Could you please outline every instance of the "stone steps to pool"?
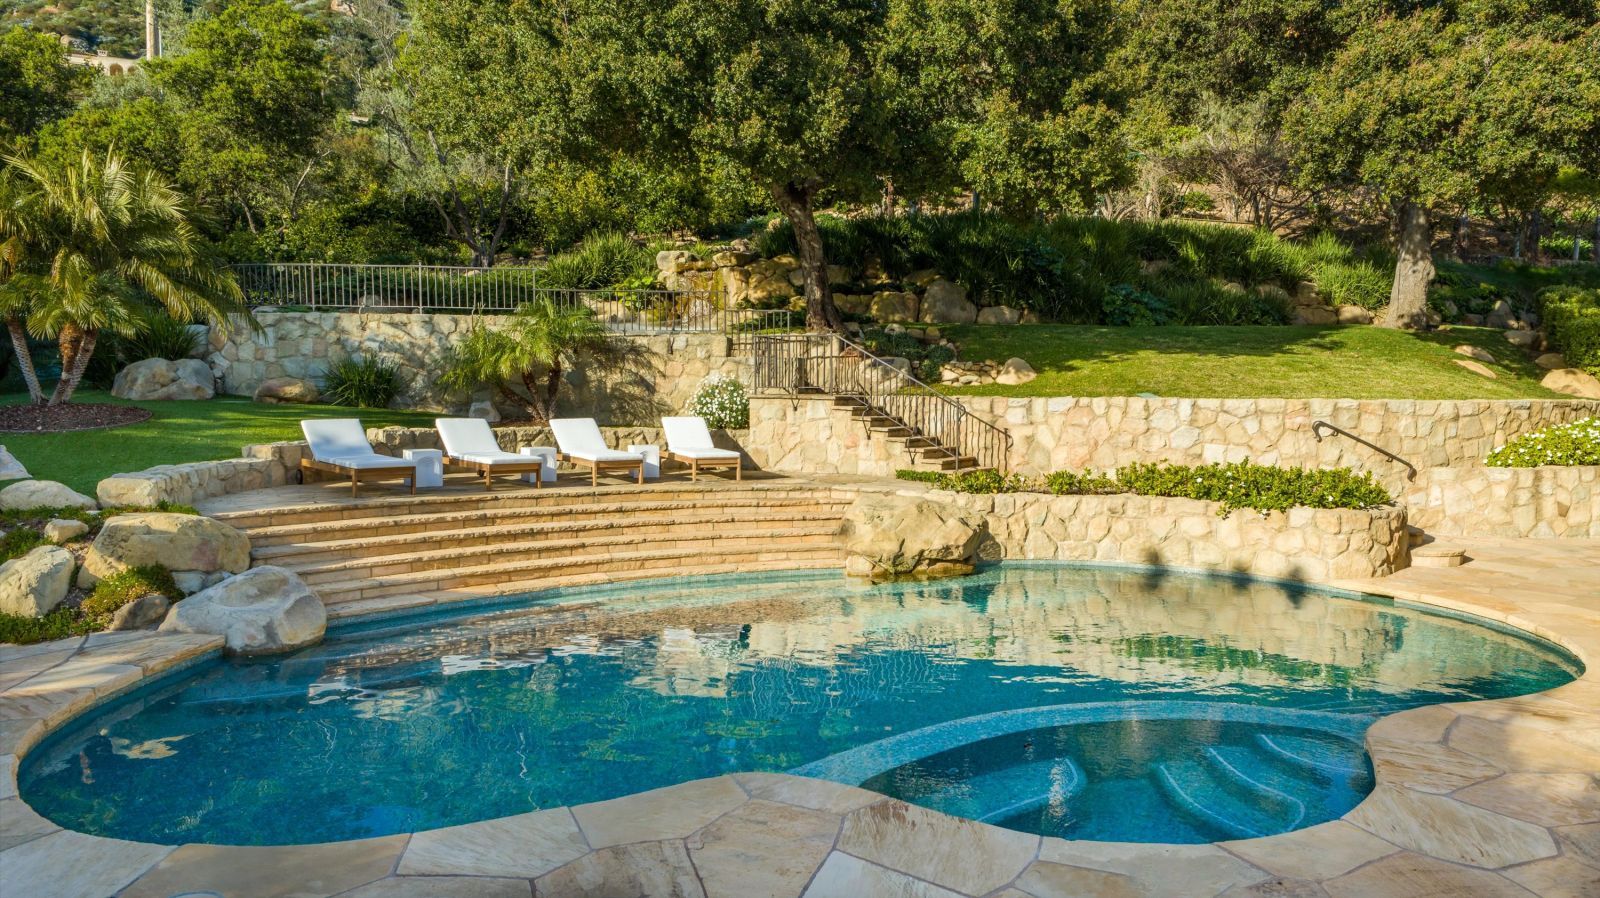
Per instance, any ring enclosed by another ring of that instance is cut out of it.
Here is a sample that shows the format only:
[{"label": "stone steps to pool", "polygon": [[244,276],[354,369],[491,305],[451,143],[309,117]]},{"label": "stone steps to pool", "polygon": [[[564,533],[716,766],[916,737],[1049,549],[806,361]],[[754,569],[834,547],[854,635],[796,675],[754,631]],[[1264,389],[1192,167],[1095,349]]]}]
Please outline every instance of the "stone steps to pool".
[{"label": "stone steps to pool", "polygon": [[827,487],[780,480],[769,482],[721,482],[531,489],[510,484],[494,492],[455,489],[415,496],[398,492],[355,499],[330,496],[327,501],[215,509],[211,515],[241,529],[251,539],[253,562],[292,569],[317,591],[335,617],[418,602],[509,594],[571,584],[734,571],[837,568],[842,559],[834,536],[850,500]]},{"label": "stone steps to pool", "polygon": [[1159,791],[1174,809],[1218,839],[1255,838],[1293,830],[1314,814],[1321,817],[1367,787],[1360,745],[1332,737],[1258,733],[1250,743],[1209,746],[1195,759],[1156,764],[1153,771]]},{"label": "stone steps to pool", "polygon": [[1044,759],[1010,766],[975,776],[919,799],[918,803],[942,812],[988,823],[998,823],[1054,802],[1066,802],[1082,788],[1084,781],[1083,771],[1070,757]]},{"label": "stone steps to pool", "polygon": [[802,528],[749,528],[726,533],[690,529],[668,530],[647,540],[630,528],[620,528],[616,536],[518,541],[435,549],[430,541],[427,551],[416,547],[407,551],[329,561],[301,562],[297,559],[273,562],[293,570],[312,586],[354,578],[367,579],[415,572],[478,567],[516,560],[577,557],[590,553],[604,553],[645,544],[658,549],[693,549],[726,554],[729,550],[773,546],[835,546],[835,524]]}]

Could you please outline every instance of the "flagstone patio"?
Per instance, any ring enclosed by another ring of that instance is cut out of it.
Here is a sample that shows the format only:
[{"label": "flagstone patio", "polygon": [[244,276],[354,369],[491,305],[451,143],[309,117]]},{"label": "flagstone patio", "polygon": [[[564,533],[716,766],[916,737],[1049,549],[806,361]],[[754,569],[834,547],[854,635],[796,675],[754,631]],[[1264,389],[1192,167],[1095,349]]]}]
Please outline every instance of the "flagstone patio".
[{"label": "flagstone patio", "polygon": [[1520,698],[1419,708],[1381,719],[1366,736],[1379,786],[1345,818],[1284,835],[1210,845],[1100,843],[1043,838],[963,820],[841,785],[777,774],[736,774],[572,808],[558,808],[427,832],[350,842],[278,847],[167,846],[106,839],[61,829],[33,813],[17,795],[16,763],[45,733],[81,711],[150,677],[219,652],[220,638],[139,633],[99,635],[0,651],[0,892],[33,898],[164,898],[181,895],[415,898],[639,895],[947,898],[951,896],[1251,896],[1594,896],[1600,889],[1600,540],[1458,541],[1471,560],[1460,568],[1413,568],[1383,579],[1332,584],[1471,613],[1534,632],[1566,647],[1588,666],[1584,677],[1549,692]]}]

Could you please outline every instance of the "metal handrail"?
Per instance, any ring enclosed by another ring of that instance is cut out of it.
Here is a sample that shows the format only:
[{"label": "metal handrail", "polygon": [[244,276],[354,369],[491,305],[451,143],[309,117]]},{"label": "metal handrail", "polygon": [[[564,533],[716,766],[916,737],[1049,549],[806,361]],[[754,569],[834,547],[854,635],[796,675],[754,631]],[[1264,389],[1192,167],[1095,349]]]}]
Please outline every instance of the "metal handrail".
[{"label": "metal handrail", "polygon": [[1013,438],[1005,430],[975,415],[962,404],[941,393],[906,370],[878,356],[853,341],[833,334],[762,335],[753,339],[753,389],[797,395],[811,393],[848,397],[862,403],[869,417],[880,416],[896,422],[888,426],[902,431],[909,453],[921,449],[950,458],[970,458],[977,466],[1006,472]]},{"label": "metal handrail", "polygon": [[1414,481],[1417,475],[1417,469],[1413,464],[1391,451],[1345,429],[1320,419],[1313,421],[1311,428],[1314,440],[1320,443],[1323,438],[1322,429],[1326,430],[1348,438],[1404,466],[1407,470],[1407,481]]},{"label": "metal handrail", "polygon": [[470,268],[457,266],[363,265],[324,263],[244,263],[233,266],[249,308],[261,310],[298,306],[314,311],[394,312],[461,314],[508,314],[527,303],[546,298],[561,307],[587,307],[611,330],[624,333],[719,333],[737,336],[765,330],[787,329],[790,314],[783,310],[728,308],[710,291],[631,289],[570,289],[538,286],[539,268],[529,267]]}]

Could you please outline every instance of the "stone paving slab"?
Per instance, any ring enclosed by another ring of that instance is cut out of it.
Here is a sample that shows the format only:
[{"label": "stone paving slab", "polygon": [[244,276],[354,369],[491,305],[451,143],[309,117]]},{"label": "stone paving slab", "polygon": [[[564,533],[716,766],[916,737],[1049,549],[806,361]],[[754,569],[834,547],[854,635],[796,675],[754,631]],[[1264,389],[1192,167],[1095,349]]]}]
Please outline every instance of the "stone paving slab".
[{"label": "stone paving slab", "polygon": [[1600,896],[1600,543],[1552,541],[1471,541],[1467,566],[1445,569],[1411,569],[1381,580],[1335,584],[1527,625],[1573,651],[1589,667],[1582,679],[1538,696],[1418,708],[1380,720],[1367,735],[1380,786],[1345,819],[1278,836],[1201,846],[1078,842],[1027,835],[932,812],[851,787],[777,774],[736,774],[574,808],[554,809],[422,833],[343,843],[285,847],[167,846],[121,841],[66,831],[32,813],[16,795],[16,763],[52,726],[144,679],[219,650],[218,639],[118,634],[0,650],[0,891],[30,898],[162,898],[191,893],[241,898],[288,895],[358,898],[543,898],[547,896],[904,896],[910,898],[1227,895],[1290,898],[1412,898],[1416,896]]}]

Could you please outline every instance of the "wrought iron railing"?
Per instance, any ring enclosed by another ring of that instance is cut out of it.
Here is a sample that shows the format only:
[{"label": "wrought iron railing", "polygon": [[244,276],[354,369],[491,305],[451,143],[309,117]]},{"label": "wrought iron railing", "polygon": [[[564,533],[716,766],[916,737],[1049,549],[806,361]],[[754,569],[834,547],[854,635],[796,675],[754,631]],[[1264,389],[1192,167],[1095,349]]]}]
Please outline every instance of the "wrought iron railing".
[{"label": "wrought iron railing", "polygon": [[788,395],[823,394],[853,398],[865,408],[869,419],[875,415],[891,418],[903,431],[908,451],[924,450],[937,456],[970,460],[970,465],[1005,472],[1008,467],[1012,435],[915,377],[907,368],[879,357],[846,338],[834,335],[804,334],[770,334],[753,337],[751,377],[754,390]]},{"label": "wrought iron railing", "polygon": [[547,298],[559,306],[588,308],[614,331],[646,333],[723,333],[737,336],[788,328],[792,315],[783,310],[725,308],[711,292],[619,289],[574,289],[539,287],[539,269],[530,267],[469,268],[444,266],[362,265],[311,263],[250,263],[233,266],[247,302],[254,309],[300,309],[326,311],[506,314],[529,302]]}]

